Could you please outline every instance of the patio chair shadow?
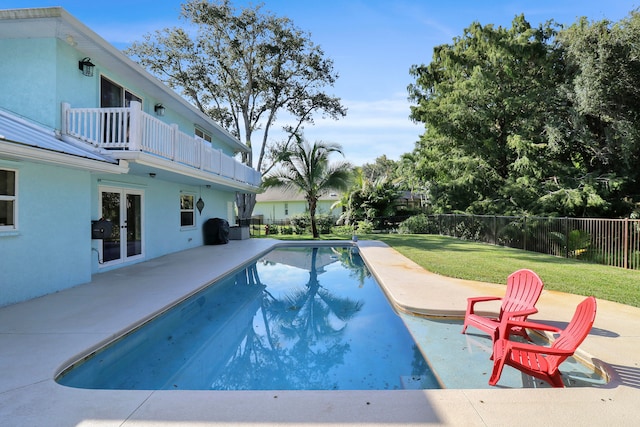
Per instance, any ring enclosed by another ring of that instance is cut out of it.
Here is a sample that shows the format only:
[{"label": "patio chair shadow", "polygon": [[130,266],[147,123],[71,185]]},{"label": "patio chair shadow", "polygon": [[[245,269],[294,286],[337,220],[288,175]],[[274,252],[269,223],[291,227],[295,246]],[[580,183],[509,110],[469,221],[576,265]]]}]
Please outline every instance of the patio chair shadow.
[{"label": "patio chair shadow", "polygon": [[597,368],[607,373],[611,380],[606,384],[599,388],[615,388],[621,385],[637,389],[640,389],[640,368],[638,367],[629,366],[607,363],[599,359],[593,359],[592,361]]},{"label": "patio chair shadow", "polygon": [[[616,332],[596,327],[592,327],[588,335],[610,338],[617,338],[621,336]],[[562,330],[566,328],[569,322],[550,320],[545,319],[539,320],[541,319],[535,319],[534,322],[554,326]],[[597,322],[597,315],[596,320]]]}]

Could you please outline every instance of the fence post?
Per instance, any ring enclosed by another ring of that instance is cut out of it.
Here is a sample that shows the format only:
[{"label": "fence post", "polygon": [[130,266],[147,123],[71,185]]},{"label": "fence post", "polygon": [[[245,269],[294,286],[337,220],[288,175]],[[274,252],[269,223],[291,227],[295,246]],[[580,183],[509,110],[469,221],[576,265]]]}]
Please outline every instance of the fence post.
[{"label": "fence post", "polygon": [[523,227],[522,231],[523,235],[523,250],[527,250],[527,218],[525,215],[523,218]]},{"label": "fence post", "polygon": [[623,268],[627,269],[628,268],[629,246],[629,218],[624,218],[623,237]]},{"label": "fence post", "polygon": [[493,244],[496,245],[497,243],[497,218],[495,214],[493,217]]},{"label": "fence post", "polygon": [[564,217],[563,232],[563,233],[565,237],[565,258],[569,258],[569,238],[568,221],[568,217]]}]

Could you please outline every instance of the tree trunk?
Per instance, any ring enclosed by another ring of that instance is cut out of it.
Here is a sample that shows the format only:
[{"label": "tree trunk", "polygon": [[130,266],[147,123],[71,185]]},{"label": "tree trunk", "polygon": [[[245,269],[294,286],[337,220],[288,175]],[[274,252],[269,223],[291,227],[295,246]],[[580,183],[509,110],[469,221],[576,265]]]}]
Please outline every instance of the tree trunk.
[{"label": "tree trunk", "polygon": [[317,201],[315,200],[309,200],[309,211],[310,215],[313,238],[319,238],[319,235],[317,227],[315,214],[316,212],[316,207]]},{"label": "tree trunk", "polygon": [[238,215],[239,225],[248,225],[252,215],[252,212],[255,206],[256,200],[256,194],[236,193],[236,203],[238,211]]}]

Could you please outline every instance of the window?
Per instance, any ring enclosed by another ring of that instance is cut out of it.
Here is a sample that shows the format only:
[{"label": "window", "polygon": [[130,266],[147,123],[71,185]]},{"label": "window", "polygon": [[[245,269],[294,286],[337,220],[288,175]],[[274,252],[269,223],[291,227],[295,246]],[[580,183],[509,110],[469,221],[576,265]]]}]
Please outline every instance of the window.
[{"label": "window", "polygon": [[17,171],[4,169],[0,169],[0,230],[15,230],[17,227],[16,220],[17,202],[16,185]]},{"label": "window", "polygon": [[194,195],[188,194],[182,194],[180,197],[180,213],[181,227],[190,227],[195,226],[195,212]]},{"label": "window", "polygon": [[284,209],[285,215],[289,215],[288,203],[285,203],[284,205]]},{"label": "window", "polygon": [[129,107],[131,101],[136,101],[142,103],[142,99],[139,97],[126,90],[121,86],[101,76],[101,108],[116,107]]},{"label": "window", "polygon": [[208,142],[211,142],[212,140],[212,136],[199,128],[196,127],[195,130],[195,136],[199,137]]}]

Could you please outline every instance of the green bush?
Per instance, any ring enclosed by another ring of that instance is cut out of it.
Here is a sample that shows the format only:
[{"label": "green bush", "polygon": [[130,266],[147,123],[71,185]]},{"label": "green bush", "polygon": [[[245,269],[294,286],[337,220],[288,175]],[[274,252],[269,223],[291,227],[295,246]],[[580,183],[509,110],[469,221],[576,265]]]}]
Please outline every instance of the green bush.
[{"label": "green bush", "polygon": [[290,223],[292,227],[295,234],[304,234],[310,232],[310,217],[308,213],[301,214],[295,215],[290,218]]},{"label": "green bush", "polygon": [[336,219],[334,216],[327,214],[320,214],[316,216],[316,224],[318,228],[318,232],[321,234],[330,234],[332,227],[336,224]]},{"label": "green bush", "polygon": [[357,227],[357,233],[362,234],[371,234],[374,230],[374,226],[372,222],[364,220],[366,221],[359,221]]},{"label": "green bush", "polygon": [[437,224],[434,224],[425,214],[421,214],[410,217],[399,224],[398,231],[399,234],[437,234],[438,230],[437,228]]},{"label": "green bush", "polygon": [[338,235],[344,235],[351,236],[354,232],[354,227],[350,225],[343,225],[339,226],[334,226],[332,229],[332,233]]},{"label": "green bush", "polygon": [[[292,232],[299,235],[303,234],[307,234],[311,232],[311,222],[309,213],[305,211],[305,213],[292,216],[290,219],[291,226],[293,230]],[[316,217],[316,225],[320,234],[329,234],[336,221],[335,217],[328,214],[318,214]],[[284,231],[283,234],[287,234]]]}]

